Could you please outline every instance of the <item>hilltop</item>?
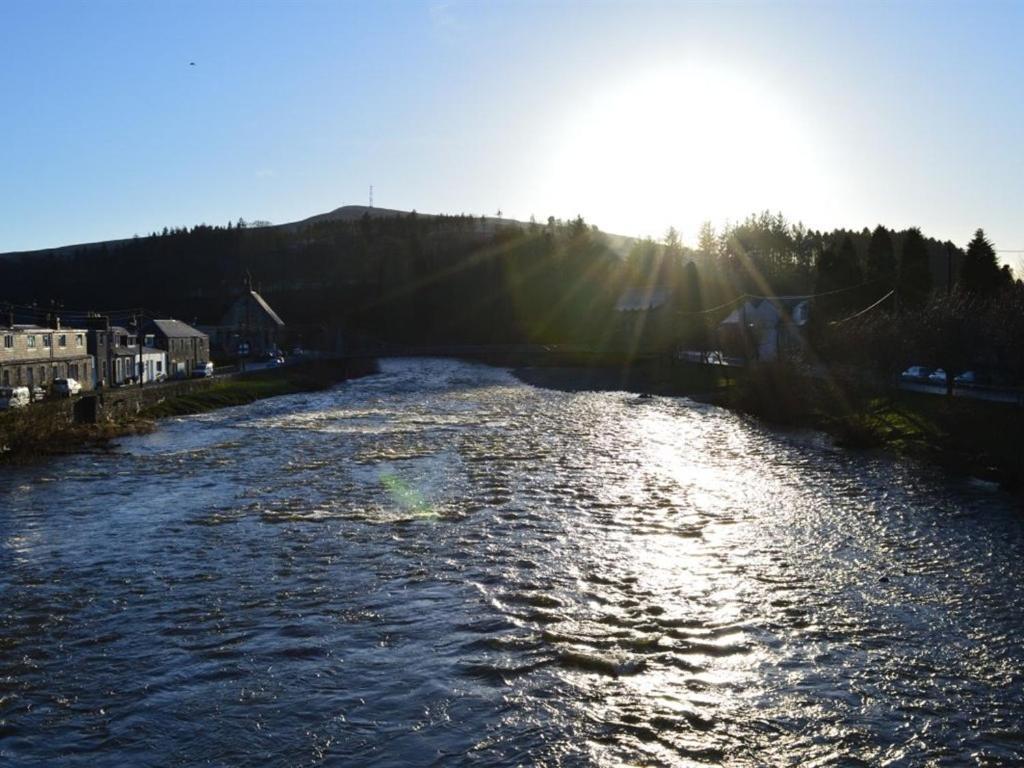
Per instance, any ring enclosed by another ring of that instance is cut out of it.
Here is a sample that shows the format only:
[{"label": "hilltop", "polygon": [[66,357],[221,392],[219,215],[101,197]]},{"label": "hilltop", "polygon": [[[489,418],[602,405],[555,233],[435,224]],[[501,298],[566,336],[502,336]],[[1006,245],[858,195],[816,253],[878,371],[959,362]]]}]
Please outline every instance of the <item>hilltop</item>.
[{"label": "hilltop", "polygon": [[[423,219],[451,218],[450,214],[435,214],[359,205],[345,205],[324,213],[316,214],[297,221],[274,224],[252,223],[244,225],[247,230],[269,229],[295,233],[326,223],[355,223],[366,217],[373,219],[403,218],[414,214]],[[62,245],[34,250],[0,252],[0,258],[45,256],[62,257],[76,252],[85,253],[123,246],[139,238],[133,237]],[[480,231],[490,234],[503,227],[513,226],[528,227],[529,223],[514,219],[483,216],[468,216],[479,224]],[[631,237],[604,232],[610,246],[621,256],[625,256],[637,239]],[[466,215],[460,213],[453,216],[462,217]]]}]

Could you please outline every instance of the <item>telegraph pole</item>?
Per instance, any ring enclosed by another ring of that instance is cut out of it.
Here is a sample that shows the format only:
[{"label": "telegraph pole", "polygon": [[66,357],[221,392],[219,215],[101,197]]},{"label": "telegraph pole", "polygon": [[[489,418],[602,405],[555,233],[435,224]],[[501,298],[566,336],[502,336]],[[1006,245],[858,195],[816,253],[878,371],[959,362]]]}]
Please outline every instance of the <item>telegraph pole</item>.
[{"label": "telegraph pole", "polygon": [[143,343],[143,331],[141,322],[137,316],[133,316],[133,323],[135,326],[137,336],[136,341],[139,350],[138,355],[139,362],[138,365],[138,371],[139,387],[143,388],[144,376]]}]

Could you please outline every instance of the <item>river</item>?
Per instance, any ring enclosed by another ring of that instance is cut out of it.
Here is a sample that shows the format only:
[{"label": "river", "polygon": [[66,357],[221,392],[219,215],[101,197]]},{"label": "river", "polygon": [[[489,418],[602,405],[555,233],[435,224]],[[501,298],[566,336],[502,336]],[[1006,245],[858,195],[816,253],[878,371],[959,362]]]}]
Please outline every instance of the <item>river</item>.
[{"label": "river", "polygon": [[0,764],[13,766],[586,765],[998,765],[1024,762],[1024,519],[1012,500],[990,488],[891,457],[839,450],[818,434],[776,432],[724,410],[679,398],[641,399],[623,392],[567,393],[526,386],[504,370],[444,360],[383,361],[381,374],[317,392],[165,422],[151,435],[121,440],[115,450],[0,471]]}]

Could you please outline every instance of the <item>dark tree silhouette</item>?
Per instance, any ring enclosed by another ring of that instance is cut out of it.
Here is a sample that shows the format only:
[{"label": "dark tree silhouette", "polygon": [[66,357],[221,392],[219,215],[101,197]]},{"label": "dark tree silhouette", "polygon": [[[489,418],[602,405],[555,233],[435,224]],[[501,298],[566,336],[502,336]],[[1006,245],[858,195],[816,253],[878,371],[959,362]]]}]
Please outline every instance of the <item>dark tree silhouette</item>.
[{"label": "dark tree silhouette", "polygon": [[967,248],[960,273],[960,286],[965,292],[981,295],[991,295],[1004,285],[1004,276],[999,267],[995,250],[992,244],[987,238],[983,230],[979,228]]},{"label": "dark tree silhouette", "polygon": [[878,225],[872,233],[868,245],[865,262],[865,279],[870,282],[878,282],[880,286],[887,290],[895,287],[898,273],[897,264],[891,234],[884,226]]},{"label": "dark tree silhouette", "polygon": [[929,265],[929,256],[927,244],[919,228],[914,227],[906,231],[903,236],[902,251],[899,270],[898,291],[901,306],[910,309],[920,308],[927,300],[932,290],[933,281]]}]

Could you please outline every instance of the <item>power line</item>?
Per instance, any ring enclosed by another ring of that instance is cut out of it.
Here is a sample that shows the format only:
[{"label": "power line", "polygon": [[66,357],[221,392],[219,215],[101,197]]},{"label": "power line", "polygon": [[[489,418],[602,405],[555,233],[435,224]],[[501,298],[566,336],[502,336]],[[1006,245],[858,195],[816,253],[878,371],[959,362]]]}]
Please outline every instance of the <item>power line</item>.
[{"label": "power line", "polygon": [[835,326],[854,319],[874,309],[896,293],[895,289],[890,291],[871,305],[847,317],[840,320],[830,322],[829,325]]},{"label": "power line", "polygon": [[798,300],[803,301],[830,296],[861,289],[879,282],[881,278],[846,287],[813,294],[772,296],[744,293],[730,301],[709,309],[687,312],[677,312],[678,315],[691,316],[716,312],[746,299],[752,299],[772,301],[777,301],[785,300],[789,301]]}]

